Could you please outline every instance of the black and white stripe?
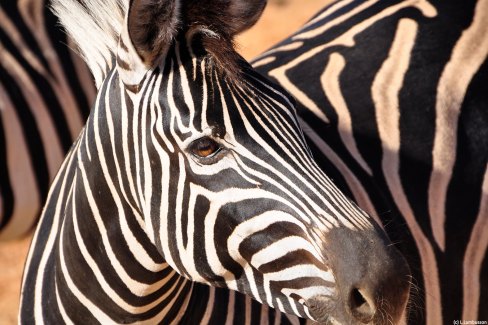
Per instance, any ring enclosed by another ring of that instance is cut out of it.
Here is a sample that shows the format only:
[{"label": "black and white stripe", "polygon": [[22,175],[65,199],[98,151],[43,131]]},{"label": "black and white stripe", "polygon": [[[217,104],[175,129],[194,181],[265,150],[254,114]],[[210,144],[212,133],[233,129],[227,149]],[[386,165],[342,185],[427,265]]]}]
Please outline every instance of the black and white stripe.
[{"label": "black and white stripe", "polygon": [[[249,26],[238,20],[225,32],[204,23],[218,11],[229,25],[240,12],[257,20],[263,4],[232,1],[226,11],[216,2],[171,2],[132,1],[130,7],[115,2],[83,2],[87,16],[80,12],[77,2],[56,1],[58,15],[79,18],[70,31],[94,73],[102,77],[97,98],[86,126],[72,148],[53,184],[29,253],[23,282],[20,317],[21,323],[128,323],[137,322],[160,323],[218,323],[223,312],[227,323],[241,323],[275,316],[273,312],[228,289],[236,290],[285,313],[326,322],[387,324],[399,320],[407,300],[409,272],[405,263],[373,220],[343,195],[314,162],[299,125],[292,100],[287,93],[258,74],[232,50],[230,36]],[[113,32],[98,36],[87,31],[93,26],[99,29],[109,23],[119,27],[120,39],[107,44],[110,50],[82,46],[89,34],[93,43],[101,42]],[[182,22],[162,24],[170,31],[141,35],[139,23],[179,14]],[[276,314],[276,322],[297,323],[297,318]],[[203,287],[202,283],[227,289],[222,291]],[[117,20],[119,8],[124,14],[124,20]],[[78,35],[76,23],[86,27]]]},{"label": "black and white stripe", "polygon": [[420,290],[410,318],[411,323],[443,324],[458,320],[484,320],[488,318],[488,278],[486,253],[488,245],[488,168],[488,99],[486,88],[488,81],[488,1],[337,1],[318,14],[299,31],[255,60],[254,67],[279,83],[297,99],[299,116],[307,139],[320,166],[369,213],[380,216],[390,236],[408,259]]},{"label": "black and white stripe", "polygon": [[70,52],[66,45],[69,41],[56,25],[58,21],[45,5],[45,1],[3,1],[0,5],[0,240],[12,239],[25,234],[34,227],[51,183],[66,153],[81,129],[88,115],[89,103],[95,98],[95,89],[88,70],[79,58]]}]

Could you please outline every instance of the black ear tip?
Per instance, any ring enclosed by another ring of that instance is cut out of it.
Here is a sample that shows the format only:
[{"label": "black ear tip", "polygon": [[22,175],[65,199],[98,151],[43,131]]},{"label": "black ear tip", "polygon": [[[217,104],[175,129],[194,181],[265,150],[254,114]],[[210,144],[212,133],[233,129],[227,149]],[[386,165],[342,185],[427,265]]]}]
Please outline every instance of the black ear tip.
[{"label": "black ear tip", "polygon": [[178,0],[172,0],[156,1],[150,0],[131,0],[128,15],[128,28],[130,40],[143,62],[147,65],[152,65],[162,53],[164,48],[168,46],[176,35],[179,23]]},{"label": "black ear tip", "polygon": [[201,1],[191,0],[183,3],[183,7],[182,14],[185,18],[185,24],[190,25],[198,25],[210,27],[216,31],[232,37],[248,29],[254,25],[260,17],[267,3],[267,0],[213,0]]},{"label": "black ear tip", "polygon": [[230,7],[230,14],[237,23],[233,26],[232,26],[236,34],[240,33],[248,29],[254,25],[258,21],[262,14],[267,4],[267,0],[253,0],[249,1],[237,0],[232,0]]}]

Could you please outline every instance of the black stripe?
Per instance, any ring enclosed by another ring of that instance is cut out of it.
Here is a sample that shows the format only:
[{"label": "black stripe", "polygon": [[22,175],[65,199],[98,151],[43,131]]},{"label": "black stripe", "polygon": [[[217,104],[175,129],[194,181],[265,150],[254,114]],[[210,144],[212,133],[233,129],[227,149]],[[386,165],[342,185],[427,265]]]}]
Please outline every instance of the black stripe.
[{"label": "black stripe", "polygon": [[31,159],[31,165],[35,173],[37,188],[39,195],[39,200],[43,203],[47,195],[49,183],[49,172],[46,159],[44,146],[35,118],[29,108],[30,108],[19,86],[16,82],[0,64],[0,82],[4,87],[10,96],[12,101],[16,104],[16,112],[22,126],[22,131],[27,144]]},{"label": "black stripe", "polygon": [[0,160],[0,194],[2,202],[3,208],[0,212],[0,230],[10,221],[13,211],[13,207],[15,203],[15,199],[13,195],[12,186],[9,175],[9,171],[7,163],[7,152],[5,134],[3,121],[2,114],[0,114],[0,157],[2,157]]}]

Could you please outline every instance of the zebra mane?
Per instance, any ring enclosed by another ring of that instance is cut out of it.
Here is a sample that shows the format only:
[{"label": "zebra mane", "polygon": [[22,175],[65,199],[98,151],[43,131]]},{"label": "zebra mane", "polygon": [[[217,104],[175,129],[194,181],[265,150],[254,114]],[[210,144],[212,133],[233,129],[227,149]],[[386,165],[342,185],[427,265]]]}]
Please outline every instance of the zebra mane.
[{"label": "zebra mane", "polygon": [[[266,0],[187,0],[181,3],[183,13],[180,18],[179,7],[180,1],[174,0],[172,6],[168,6],[173,1],[153,0],[141,0],[137,2],[129,0],[52,0],[52,7],[54,12],[59,18],[61,23],[77,45],[80,54],[89,67],[95,79],[98,88],[116,61],[119,45],[119,39],[123,40],[125,47],[132,47],[141,60],[140,65],[151,66],[153,58],[167,41],[176,35],[176,28],[181,17],[188,32],[200,32],[203,45],[218,68],[231,77],[237,78],[239,69],[238,64],[240,57],[235,50],[234,41],[234,36],[252,26],[260,16],[266,4]],[[130,4],[136,6],[135,14],[131,10],[130,17],[135,16],[135,23],[125,26]],[[132,69],[125,80],[130,84],[137,79],[137,74],[133,71],[140,71],[144,69]],[[129,45],[131,41],[127,41],[128,28],[132,30],[131,36],[136,43]],[[154,27],[163,29],[158,33]],[[131,68],[139,65],[132,62]]]},{"label": "zebra mane", "polygon": [[52,8],[54,12],[59,18],[61,23],[72,38],[78,47],[78,51],[89,67],[95,79],[98,88],[108,72],[113,66],[117,51],[119,36],[123,29],[125,16],[128,10],[130,0],[52,0]]}]

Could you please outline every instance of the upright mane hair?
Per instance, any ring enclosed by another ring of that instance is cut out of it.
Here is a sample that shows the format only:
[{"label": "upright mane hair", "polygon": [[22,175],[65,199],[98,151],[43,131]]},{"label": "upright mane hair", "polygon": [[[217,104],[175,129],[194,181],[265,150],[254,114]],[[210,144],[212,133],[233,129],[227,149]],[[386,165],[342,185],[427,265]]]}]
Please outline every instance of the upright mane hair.
[{"label": "upright mane hair", "polygon": [[81,1],[71,0],[53,0],[51,5],[55,14],[59,17],[62,24],[68,33],[74,40],[82,57],[88,65],[95,79],[97,87],[99,87],[109,70],[113,67],[117,51],[119,36],[122,31],[124,24],[124,20],[128,10],[129,4],[129,0],[85,0]]},{"label": "upright mane hair", "polygon": [[113,65],[117,57],[121,35],[125,45],[132,44],[139,57],[133,60],[133,68],[139,64],[149,69],[157,62],[165,47],[169,45],[178,32],[178,27],[193,34],[199,31],[202,43],[215,65],[229,75],[234,77],[238,75],[239,67],[238,63],[240,56],[235,52],[233,40],[235,35],[251,27],[259,18],[266,4],[266,0],[103,0],[52,0],[52,8],[69,34],[74,40],[82,57],[87,63],[94,76],[98,88]]}]

